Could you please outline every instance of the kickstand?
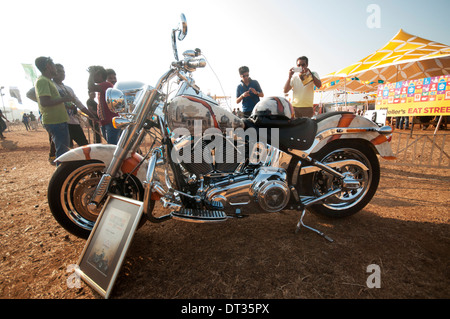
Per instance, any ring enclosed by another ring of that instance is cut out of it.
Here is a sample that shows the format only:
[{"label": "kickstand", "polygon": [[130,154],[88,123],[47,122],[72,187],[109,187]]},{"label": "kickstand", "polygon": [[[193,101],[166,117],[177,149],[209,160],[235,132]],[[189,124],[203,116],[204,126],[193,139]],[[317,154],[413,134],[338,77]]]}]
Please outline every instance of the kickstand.
[{"label": "kickstand", "polygon": [[311,227],[304,224],[303,219],[306,212],[306,209],[303,209],[301,217],[297,225],[295,232],[297,234],[301,227],[302,226],[317,233],[318,234],[323,237],[330,242],[334,242],[334,240],[326,235],[322,232],[316,229]]}]

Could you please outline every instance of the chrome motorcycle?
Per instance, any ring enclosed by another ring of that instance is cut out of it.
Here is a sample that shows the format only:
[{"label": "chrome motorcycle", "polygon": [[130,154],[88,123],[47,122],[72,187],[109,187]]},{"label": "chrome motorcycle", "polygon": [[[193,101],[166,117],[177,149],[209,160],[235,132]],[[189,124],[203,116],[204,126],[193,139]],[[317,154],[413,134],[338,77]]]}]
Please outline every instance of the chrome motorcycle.
[{"label": "chrome motorcycle", "polygon": [[[60,163],[49,183],[48,200],[51,211],[57,221],[70,233],[83,238],[88,237],[109,194],[116,194],[142,202],[144,209],[142,223],[146,220],[157,223],[172,219],[194,222],[217,222],[262,213],[275,213],[285,210],[297,210],[300,216],[296,231],[304,227],[332,240],[320,231],[303,223],[306,210],[330,217],[345,217],[356,213],[367,205],[376,192],[380,177],[379,157],[389,159],[394,157],[389,143],[393,132],[389,126],[380,127],[368,119],[346,112],[325,113],[313,118],[294,118],[291,104],[282,97],[265,98],[257,105],[250,118],[242,119],[223,108],[212,98],[202,93],[192,77],[193,72],[207,65],[199,49],[184,51],[182,60],[178,58],[177,42],[183,40],[187,33],[186,18],[181,14],[181,23],[172,32],[172,42],[175,59],[166,73],[161,76],[155,87],[136,82],[120,82],[107,91],[107,103],[111,110],[120,114],[113,121],[116,127],[123,129],[118,145],[92,144],[71,150],[57,159]],[[148,153],[143,152],[143,143],[149,135],[153,136]],[[174,93],[168,90],[174,85],[178,86]]]}]

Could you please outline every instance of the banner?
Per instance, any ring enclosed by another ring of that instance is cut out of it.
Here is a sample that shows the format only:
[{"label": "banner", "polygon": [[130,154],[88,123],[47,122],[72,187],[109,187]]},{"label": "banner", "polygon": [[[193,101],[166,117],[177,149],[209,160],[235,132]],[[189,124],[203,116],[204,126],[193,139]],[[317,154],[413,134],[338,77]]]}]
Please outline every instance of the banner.
[{"label": "banner", "polygon": [[17,99],[19,104],[23,104],[22,103],[20,92],[18,88],[16,87],[10,87],[10,96]]},{"label": "banner", "polygon": [[400,82],[383,84],[378,86],[378,90],[375,108],[378,110],[387,110],[387,117],[406,116],[431,116],[450,115],[450,75],[441,75],[443,76],[431,77],[422,79],[401,81]]},{"label": "banner", "polygon": [[31,64],[23,64],[22,62],[23,69],[24,67],[25,74],[27,79],[31,81],[34,86],[34,84],[37,78],[37,75],[34,66]]}]

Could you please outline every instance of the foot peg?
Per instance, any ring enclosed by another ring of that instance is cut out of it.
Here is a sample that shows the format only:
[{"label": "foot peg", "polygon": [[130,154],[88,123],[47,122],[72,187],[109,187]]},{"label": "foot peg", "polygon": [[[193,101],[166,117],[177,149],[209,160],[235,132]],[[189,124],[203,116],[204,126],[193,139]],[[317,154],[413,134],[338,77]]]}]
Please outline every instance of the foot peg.
[{"label": "foot peg", "polygon": [[171,212],[172,218],[179,219],[184,221],[193,222],[203,223],[210,222],[215,222],[224,221],[228,219],[228,217],[224,211],[214,210],[189,209],[188,209],[183,208],[178,211]]},{"label": "foot peg", "polygon": [[306,212],[306,209],[303,209],[301,217],[297,225],[295,232],[297,234],[302,226],[306,228],[315,232],[330,242],[334,242],[334,240],[320,231],[316,229],[311,227],[304,224],[303,219]]}]

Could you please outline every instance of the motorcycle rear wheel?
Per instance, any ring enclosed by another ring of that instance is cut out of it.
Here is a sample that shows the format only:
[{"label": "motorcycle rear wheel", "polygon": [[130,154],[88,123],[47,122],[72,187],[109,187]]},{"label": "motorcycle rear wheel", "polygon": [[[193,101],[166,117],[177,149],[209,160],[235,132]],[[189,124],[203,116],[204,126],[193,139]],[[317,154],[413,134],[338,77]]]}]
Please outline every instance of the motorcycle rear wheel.
[{"label": "motorcycle rear wheel", "polygon": [[[51,212],[56,220],[65,230],[78,237],[87,239],[94,225],[103,206],[101,203],[95,212],[88,211],[87,206],[96,187],[102,176],[105,167],[104,163],[96,161],[74,161],[61,163],[53,175],[49,183],[48,190],[48,201]],[[124,178],[117,180],[114,187],[110,191],[116,194],[139,200],[143,198],[143,188],[139,181],[132,175],[126,175]]]},{"label": "motorcycle rear wheel", "polygon": [[[357,166],[353,165],[343,167],[337,170],[342,174],[347,174],[359,181],[360,185],[357,189],[343,191],[327,199],[321,204],[312,205],[309,210],[313,212],[327,217],[338,218],[350,216],[360,211],[371,201],[377,190],[380,178],[380,165],[376,153],[370,146],[359,141],[351,140],[341,140],[330,143],[312,157],[324,163],[349,159],[358,160],[369,169],[366,171]],[[307,179],[308,188],[312,190],[313,195],[318,197],[341,185],[336,178],[323,171],[312,173],[312,176]]]}]

